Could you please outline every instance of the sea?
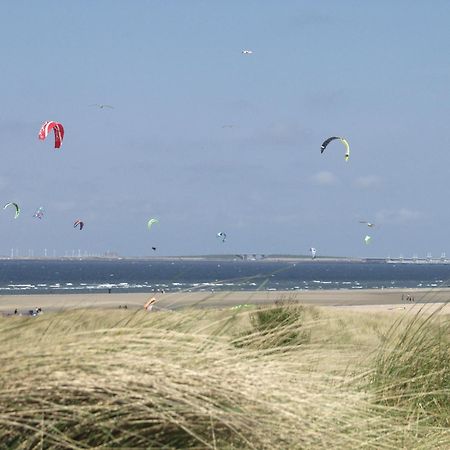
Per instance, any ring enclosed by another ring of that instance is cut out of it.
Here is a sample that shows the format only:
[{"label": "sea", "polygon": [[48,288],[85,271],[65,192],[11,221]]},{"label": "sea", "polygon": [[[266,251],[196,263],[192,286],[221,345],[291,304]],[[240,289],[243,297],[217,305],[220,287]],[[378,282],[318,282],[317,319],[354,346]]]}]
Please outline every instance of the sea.
[{"label": "sea", "polygon": [[284,261],[244,260],[194,260],[173,258],[173,260],[121,259],[105,260],[73,259],[53,260],[24,260],[8,259],[0,260],[0,294],[41,294],[58,293],[119,292],[159,292],[248,291],[252,290],[287,291],[328,289],[433,288],[450,286],[450,264],[413,264],[378,262],[358,262],[340,261],[328,262],[317,260],[297,262]]}]

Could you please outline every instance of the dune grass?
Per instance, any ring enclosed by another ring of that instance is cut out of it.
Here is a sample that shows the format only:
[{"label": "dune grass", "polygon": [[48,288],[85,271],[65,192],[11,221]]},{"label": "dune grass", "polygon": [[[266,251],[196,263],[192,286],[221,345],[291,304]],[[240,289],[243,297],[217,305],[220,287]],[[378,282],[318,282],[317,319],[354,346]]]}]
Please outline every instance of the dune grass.
[{"label": "dune grass", "polygon": [[35,318],[13,317],[0,319],[0,448],[93,448],[210,449],[419,448],[448,448],[450,443],[449,424],[449,317],[444,315],[418,313],[414,317],[397,314],[358,313],[308,307],[289,301],[282,301],[272,307],[219,310],[188,310],[152,313],[116,310],[84,310],[50,314]]},{"label": "dune grass", "polygon": [[420,309],[414,317],[396,322],[388,332],[382,348],[377,355],[372,380],[378,399],[381,404],[397,407],[412,420],[432,422],[443,427],[450,427],[450,330],[448,318],[444,318],[436,314],[422,315]]}]

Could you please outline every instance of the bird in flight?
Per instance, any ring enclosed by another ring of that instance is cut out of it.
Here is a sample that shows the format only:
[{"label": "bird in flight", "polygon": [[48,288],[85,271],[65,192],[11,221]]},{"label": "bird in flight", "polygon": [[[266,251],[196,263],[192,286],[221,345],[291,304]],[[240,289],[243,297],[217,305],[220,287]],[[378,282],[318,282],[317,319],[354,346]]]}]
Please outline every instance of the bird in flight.
[{"label": "bird in flight", "polygon": [[374,227],[375,225],[375,224],[370,222],[364,221],[359,221],[359,223],[365,224],[369,227]]},{"label": "bird in flight", "polygon": [[99,109],[110,108],[108,109],[113,109],[115,108],[111,105],[105,104],[92,104],[88,106],[93,107],[98,107]]},{"label": "bird in flight", "polygon": [[242,54],[249,55],[253,53],[253,51],[248,49],[245,49],[241,51]]}]

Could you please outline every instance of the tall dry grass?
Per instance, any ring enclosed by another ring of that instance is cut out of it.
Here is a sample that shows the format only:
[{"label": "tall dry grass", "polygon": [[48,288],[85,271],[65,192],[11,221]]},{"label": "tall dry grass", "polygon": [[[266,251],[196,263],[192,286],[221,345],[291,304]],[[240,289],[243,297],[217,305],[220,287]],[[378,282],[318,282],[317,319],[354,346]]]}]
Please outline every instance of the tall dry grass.
[{"label": "tall dry grass", "polygon": [[[432,320],[407,319],[396,316],[329,311],[283,302],[272,308],[237,310],[190,310],[149,314],[139,311],[74,311],[33,318],[0,318],[0,448],[176,448],[209,449],[400,448],[446,448],[449,442],[445,404],[448,387],[442,364],[448,356],[443,350],[434,354],[440,365],[422,365],[421,372],[396,372],[394,355],[400,337],[430,329],[443,346],[449,317]],[[419,353],[433,345],[424,338],[424,342],[404,355],[402,366],[415,364],[414,352]],[[411,414],[411,403],[407,398],[419,398],[433,412],[426,415]],[[432,376],[425,384],[428,367]],[[441,406],[432,409],[433,400]]]},{"label": "tall dry grass", "polygon": [[389,331],[377,356],[371,381],[376,391],[377,397],[380,404],[392,406],[398,408],[412,420],[434,423],[446,428],[450,427],[450,322],[447,317],[439,315],[439,309],[430,314],[422,314],[426,306],[422,306],[413,317],[403,317],[393,325]]}]

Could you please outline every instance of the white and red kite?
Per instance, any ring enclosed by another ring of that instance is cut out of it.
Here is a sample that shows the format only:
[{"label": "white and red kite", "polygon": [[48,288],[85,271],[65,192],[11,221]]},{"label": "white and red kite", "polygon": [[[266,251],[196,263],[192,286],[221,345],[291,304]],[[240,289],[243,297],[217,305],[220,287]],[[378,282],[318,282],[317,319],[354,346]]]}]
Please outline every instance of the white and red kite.
[{"label": "white and red kite", "polygon": [[55,140],[55,148],[60,148],[64,137],[64,128],[62,124],[54,121],[46,121],[42,126],[39,132],[38,136],[40,140],[44,140],[52,129],[54,130]]}]

